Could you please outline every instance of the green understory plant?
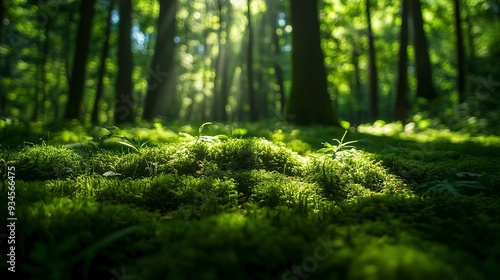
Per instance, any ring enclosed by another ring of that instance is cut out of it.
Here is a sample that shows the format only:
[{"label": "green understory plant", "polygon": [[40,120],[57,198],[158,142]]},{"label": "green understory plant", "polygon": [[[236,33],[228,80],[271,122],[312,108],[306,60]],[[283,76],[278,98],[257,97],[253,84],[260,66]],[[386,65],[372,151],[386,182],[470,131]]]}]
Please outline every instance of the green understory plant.
[{"label": "green understory plant", "polygon": [[352,151],[356,147],[349,145],[357,142],[357,140],[349,141],[344,143],[344,139],[347,133],[347,129],[343,136],[340,140],[336,139],[331,139],[339,144],[333,145],[327,142],[323,142],[324,148],[317,150],[317,152],[322,154],[329,155],[334,159],[338,157],[339,156],[341,152],[345,152]]},{"label": "green understory plant", "polygon": [[228,140],[229,136],[222,134],[216,135],[214,136],[202,135],[203,130],[206,125],[210,125],[213,123],[211,122],[206,122],[201,125],[200,126],[198,130],[198,136],[196,136],[196,137],[184,132],[179,132],[179,134],[188,138],[192,138],[196,139],[196,143],[200,142],[212,142],[222,140]]},{"label": "green understory plant", "polygon": [[461,197],[468,194],[479,193],[477,192],[489,190],[489,188],[485,186],[480,182],[474,179],[483,176],[483,174],[473,172],[465,171],[461,171],[457,169],[453,169],[447,173],[442,176],[441,180],[437,180],[424,183],[420,185],[417,189],[417,193],[422,194],[429,191],[433,191],[444,192],[455,198]]},{"label": "green understory plant", "polygon": [[148,143],[151,141],[149,140],[145,142],[142,142],[139,138],[135,138],[135,137],[131,139],[125,136],[116,136],[126,141],[128,142],[121,141],[117,142],[120,144],[127,147],[132,149],[138,153],[140,153],[141,149]]}]

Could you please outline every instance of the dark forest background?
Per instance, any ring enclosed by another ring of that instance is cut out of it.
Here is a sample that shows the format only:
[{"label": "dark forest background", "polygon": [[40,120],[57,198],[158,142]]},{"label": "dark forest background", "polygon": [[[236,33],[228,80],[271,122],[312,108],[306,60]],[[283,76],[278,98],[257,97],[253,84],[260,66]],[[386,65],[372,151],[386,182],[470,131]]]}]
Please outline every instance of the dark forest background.
[{"label": "dark forest background", "polygon": [[118,0],[2,0],[0,14],[0,115],[3,123],[12,121],[51,123],[55,121],[76,119],[83,123],[104,124],[161,120],[240,122],[270,120],[284,120],[299,124],[328,124],[339,125],[399,121],[404,122],[428,120],[429,125],[443,125],[453,129],[472,127],[477,131],[492,130],[499,119],[500,53],[500,1],[496,0],[405,0],[401,1],[381,0],[346,1],[338,0],[246,0],[159,0],[122,1]]}]

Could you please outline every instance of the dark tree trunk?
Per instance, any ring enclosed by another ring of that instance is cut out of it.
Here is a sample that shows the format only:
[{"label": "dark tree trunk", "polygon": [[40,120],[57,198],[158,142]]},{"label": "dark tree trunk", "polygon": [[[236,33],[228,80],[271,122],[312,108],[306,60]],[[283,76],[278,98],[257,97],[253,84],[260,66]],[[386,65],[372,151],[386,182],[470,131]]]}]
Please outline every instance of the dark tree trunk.
[{"label": "dark tree trunk", "polygon": [[278,91],[280,99],[280,107],[279,111],[282,116],[285,110],[285,106],[286,98],[284,88],[284,81],[283,72],[280,61],[281,53],[281,48],[280,39],[277,32],[278,26],[278,12],[277,5],[276,1],[272,0],[268,0],[268,3],[267,3],[270,15],[271,25],[271,29],[272,47],[274,51],[274,63],[273,67],[275,72],[276,82],[277,87],[278,85]]},{"label": "dark tree trunk", "polygon": [[115,87],[116,99],[114,117],[115,123],[127,123],[134,122],[135,117],[134,112],[134,108],[132,78],[132,70],[133,64],[132,60],[131,39],[131,20],[132,6],[130,0],[120,0],[119,9],[120,18],[118,27],[119,31],[118,42],[118,72]]},{"label": "dark tree trunk", "polygon": [[290,96],[286,107],[286,111],[285,115],[288,120],[294,123],[303,125],[314,124],[326,124],[340,126],[340,120],[327,91],[326,72],[324,64],[324,58],[320,43],[320,32],[318,18],[317,0],[291,0],[291,22],[293,27],[292,42],[292,86]]},{"label": "dark tree trunk", "polygon": [[374,38],[372,30],[371,19],[371,13],[370,8],[371,10],[370,0],[366,0],[366,14],[368,34],[369,48],[369,78],[370,100],[370,105],[371,121],[376,121],[378,117],[378,80],[377,75],[376,56],[374,44]]},{"label": "dark tree trunk", "polygon": [[[248,119],[248,115],[246,111],[246,107],[248,98],[248,86],[247,80],[245,76],[243,70],[239,76],[238,83],[240,90],[237,91],[236,97],[237,109],[237,114],[236,112],[238,122],[247,121]],[[241,40],[241,54],[247,54],[248,44],[245,40]],[[241,55],[238,62],[241,68],[244,69],[244,66],[248,58],[244,55]],[[248,28],[241,37],[244,38],[248,36]]]},{"label": "dark tree trunk", "polygon": [[85,0],[81,2],[80,15],[80,21],[79,28],[76,40],[76,45],[72,70],[70,86],[69,87],[69,96],[66,108],[64,119],[69,120],[76,119],[82,122],[83,118],[83,107],[84,85],[86,73],[86,67],[90,44],[92,23],[94,15],[94,8],[96,0]]},{"label": "dark tree trunk", "polygon": [[45,40],[44,41],[41,53],[42,57],[41,56],[40,71],[41,69],[40,76],[40,89],[42,97],[41,102],[41,112],[42,120],[45,120],[45,105],[47,97],[47,77],[46,66],[48,58],[49,52],[50,43],[50,39],[49,35],[51,19],[47,17],[47,20],[45,24],[44,33]]},{"label": "dark tree trunk", "polygon": [[465,83],[466,73],[465,54],[463,42],[462,27],[461,28],[462,23],[460,14],[461,12],[460,4],[460,0],[454,0],[455,25],[456,39],[457,63],[457,89],[459,97],[459,103],[463,103],[465,100]]},{"label": "dark tree trunk", "polygon": [[[218,38],[218,52],[215,69],[214,88],[214,98],[212,106],[212,117],[214,121],[227,121],[227,116],[226,107],[229,98],[230,82],[229,72],[231,65],[231,49],[229,37],[231,20],[231,5],[230,1],[226,1],[218,0],[219,23]],[[222,38],[222,33],[226,34],[226,37]],[[226,12],[224,12],[224,5],[226,8]]]},{"label": "dark tree trunk", "polygon": [[431,101],[437,97],[432,80],[432,67],[430,61],[427,41],[423,25],[423,21],[420,2],[419,0],[411,0],[411,5],[413,29],[414,38],[413,41],[415,56],[415,61],[417,81],[417,97],[427,99],[425,100]]},{"label": "dark tree trunk", "polygon": [[143,116],[145,120],[151,121],[156,117],[176,118],[178,115],[178,109],[176,103],[177,98],[175,81],[174,66],[175,44],[174,40],[176,33],[176,21],[175,17],[178,3],[177,0],[160,0],[160,14],[158,18],[157,37],[155,45],[155,52],[152,61],[148,81],[148,90],[146,95]]},{"label": "dark tree trunk", "polygon": [[408,56],[407,50],[408,46],[408,33],[409,25],[408,27],[409,7],[409,0],[402,0],[401,15],[402,21],[401,26],[399,46],[399,58],[397,79],[396,94],[395,119],[402,122],[406,121],[407,109],[407,100],[408,78],[407,74]]},{"label": "dark tree trunk", "polygon": [[470,9],[471,8],[466,5],[466,14],[467,30],[467,34],[468,56],[468,61],[466,65],[469,73],[474,74],[476,69],[476,57],[475,38],[473,30],[473,25],[470,13]]},{"label": "dark tree trunk", "polygon": [[[5,108],[7,100],[5,94],[6,96],[5,88],[3,82],[3,78],[8,76],[5,76],[8,70],[6,70],[7,64],[7,57],[4,57],[3,62],[4,60],[4,65],[0,65],[0,69],[2,69],[0,72],[0,116],[3,116],[5,113]],[[0,0],[0,45],[2,45],[3,33],[3,19],[5,15],[5,11],[4,2],[3,0]]]},{"label": "dark tree trunk", "polygon": [[248,30],[248,37],[247,62],[247,80],[248,92],[250,111],[250,121],[254,122],[258,121],[259,117],[259,112],[257,104],[257,100],[256,92],[254,88],[254,84],[253,61],[253,49],[254,41],[253,43],[254,37],[253,32],[251,10],[251,0],[247,0],[247,8]]},{"label": "dark tree trunk", "polygon": [[98,72],[98,80],[95,99],[94,102],[91,120],[92,124],[98,124],[99,120],[98,121],[99,111],[99,103],[102,97],[103,93],[104,84],[103,82],[104,76],[106,69],[106,64],[105,62],[108,56],[109,52],[109,40],[111,28],[111,20],[112,12],[114,8],[115,0],[110,0],[107,13],[108,13],[105,31],[104,32],[104,42]]}]

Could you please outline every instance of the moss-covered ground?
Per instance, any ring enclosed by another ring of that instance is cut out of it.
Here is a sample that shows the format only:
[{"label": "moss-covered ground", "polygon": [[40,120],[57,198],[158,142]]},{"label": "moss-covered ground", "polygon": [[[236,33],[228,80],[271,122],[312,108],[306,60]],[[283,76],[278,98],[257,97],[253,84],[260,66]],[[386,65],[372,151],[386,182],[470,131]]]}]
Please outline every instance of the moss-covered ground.
[{"label": "moss-covered ground", "polygon": [[[1,143],[0,152],[2,223],[7,223],[8,203],[14,201],[15,233],[15,276],[30,279],[378,279],[500,279],[500,136],[476,135],[393,124],[378,124],[350,129],[343,140],[344,129],[318,126],[301,128],[279,123],[236,125],[169,125],[157,123],[131,127],[86,127],[68,124],[49,126],[24,126],[19,123],[3,124],[0,131]],[[0,239],[2,252],[1,270],[6,271],[9,266],[9,227],[2,226]]]}]

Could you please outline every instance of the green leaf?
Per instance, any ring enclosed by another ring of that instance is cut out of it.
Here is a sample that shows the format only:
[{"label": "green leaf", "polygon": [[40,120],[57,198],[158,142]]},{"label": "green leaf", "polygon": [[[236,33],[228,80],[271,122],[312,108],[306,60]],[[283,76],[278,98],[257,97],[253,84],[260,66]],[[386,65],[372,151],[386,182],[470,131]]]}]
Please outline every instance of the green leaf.
[{"label": "green leaf", "polygon": [[455,175],[459,177],[480,177],[484,175],[482,174],[475,173],[469,172],[456,172]]},{"label": "green leaf", "polygon": [[463,196],[468,192],[480,190],[485,189],[489,189],[477,181],[453,181],[451,182],[447,179],[440,181],[433,181],[425,183],[421,185],[417,188],[417,192],[422,193],[432,190],[443,192],[447,192],[449,194],[454,197],[459,197]]},{"label": "green leaf", "polygon": [[134,146],[128,143],[121,141],[117,142],[122,145],[126,146],[133,149],[138,152],[140,151]]},{"label": "green leaf", "polygon": [[229,137],[226,135],[216,135],[217,138],[221,140],[229,140]]},{"label": "green leaf", "polygon": [[212,124],[212,122],[206,122],[202,124],[199,128],[199,131],[198,129],[200,136],[205,126],[208,125]]}]

